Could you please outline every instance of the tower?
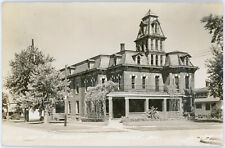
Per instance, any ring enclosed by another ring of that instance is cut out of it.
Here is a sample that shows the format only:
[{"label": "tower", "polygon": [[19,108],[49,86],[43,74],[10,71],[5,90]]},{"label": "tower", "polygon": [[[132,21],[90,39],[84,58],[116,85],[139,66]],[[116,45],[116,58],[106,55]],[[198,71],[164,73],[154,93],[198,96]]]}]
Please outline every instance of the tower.
[{"label": "tower", "polygon": [[152,51],[164,52],[164,42],[166,38],[163,32],[159,21],[157,16],[152,13],[150,9],[144,17],[143,17],[139,26],[139,29],[137,37],[135,41],[136,45],[136,50],[139,51],[147,53],[147,54]]}]

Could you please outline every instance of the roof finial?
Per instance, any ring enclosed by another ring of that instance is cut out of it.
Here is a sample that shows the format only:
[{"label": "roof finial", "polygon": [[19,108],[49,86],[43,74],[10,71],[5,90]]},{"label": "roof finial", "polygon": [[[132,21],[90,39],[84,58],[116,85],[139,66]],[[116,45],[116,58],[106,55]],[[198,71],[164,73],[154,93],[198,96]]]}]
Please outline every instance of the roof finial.
[{"label": "roof finial", "polygon": [[151,14],[151,10],[149,9],[145,16],[147,16]]}]

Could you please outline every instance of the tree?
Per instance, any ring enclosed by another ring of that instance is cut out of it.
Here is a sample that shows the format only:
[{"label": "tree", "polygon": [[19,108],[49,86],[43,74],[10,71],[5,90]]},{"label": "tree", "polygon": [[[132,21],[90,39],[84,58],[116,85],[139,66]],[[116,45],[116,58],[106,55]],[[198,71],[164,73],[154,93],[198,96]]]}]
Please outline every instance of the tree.
[{"label": "tree", "polygon": [[210,14],[211,15],[202,18],[201,22],[206,24],[205,25],[204,28],[207,30],[209,30],[209,33],[213,35],[211,41],[211,43],[215,43],[219,44],[223,43],[223,16],[218,16]]},{"label": "tree", "polygon": [[211,43],[213,44],[211,48],[213,57],[212,58],[212,59],[207,60],[207,64],[208,69],[207,73],[209,74],[209,86],[210,94],[215,97],[219,97],[222,101],[223,97],[223,16],[213,16],[212,14],[208,16],[202,18],[201,22],[206,24],[205,25],[204,28],[207,30],[209,30],[209,33],[213,35],[212,38]]},{"label": "tree", "polygon": [[5,118],[9,118],[7,117],[8,115],[8,102],[9,104],[8,95],[6,93],[2,92],[2,117]]},{"label": "tree", "polygon": [[222,101],[223,99],[223,51],[221,47],[219,46],[213,46],[211,47],[212,51],[213,57],[207,61],[207,65],[208,69],[207,71],[209,75],[209,88],[211,95],[215,97],[219,97]]},{"label": "tree", "polygon": [[27,96],[27,94],[30,90],[29,91],[28,86],[31,82],[31,75],[35,73],[37,70],[37,66],[46,63],[54,61],[54,59],[53,58],[49,56],[45,56],[38,48],[34,47],[33,40],[32,41],[32,45],[27,48],[28,49],[23,50],[19,53],[15,53],[15,57],[11,62],[10,60],[11,71],[11,75],[10,75],[6,78],[6,82],[5,86],[14,97],[15,102],[21,105],[24,110],[25,116],[25,120],[28,121],[28,117],[29,117],[27,114],[30,107],[33,101],[32,99]]},{"label": "tree", "polygon": [[68,79],[64,79],[65,77],[64,73],[61,73],[54,68],[51,64],[51,62],[48,62],[43,64],[39,64],[36,68],[37,70],[33,73],[32,73],[30,78],[30,82],[28,86],[28,90],[29,90],[26,94],[26,96],[32,101],[31,106],[34,110],[38,108],[40,112],[44,110],[45,112],[45,123],[49,122],[48,121],[48,117],[52,112],[52,110],[57,102],[63,101],[63,99],[66,94],[65,90],[67,90],[67,94],[71,97],[71,93],[69,87],[69,81]]},{"label": "tree", "polygon": [[108,81],[103,84],[100,84],[94,87],[88,89],[86,95],[85,94],[86,108],[87,116],[93,118],[102,118],[106,116],[106,98],[107,94],[117,89],[118,89],[118,85],[115,83],[111,81]]}]

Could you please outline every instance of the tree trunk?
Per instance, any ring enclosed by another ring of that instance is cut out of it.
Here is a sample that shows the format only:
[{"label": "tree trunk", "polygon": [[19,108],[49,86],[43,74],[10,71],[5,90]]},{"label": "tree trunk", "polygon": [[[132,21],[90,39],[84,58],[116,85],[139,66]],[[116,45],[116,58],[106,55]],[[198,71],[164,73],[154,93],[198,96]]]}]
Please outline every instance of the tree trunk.
[{"label": "tree trunk", "polygon": [[44,113],[44,124],[47,124],[49,122],[48,115],[48,108],[46,106]]},{"label": "tree trunk", "polygon": [[9,106],[7,102],[7,109],[6,118],[8,122],[9,119]]},{"label": "tree trunk", "polygon": [[103,103],[103,108],[104,120],[106,117],[106,100],[105,100],[101,103]]},{"label": "tree trunk", "polygon": [[27,108],[24,109],[24,114],[25,122],[29,122],[29,109]]}]

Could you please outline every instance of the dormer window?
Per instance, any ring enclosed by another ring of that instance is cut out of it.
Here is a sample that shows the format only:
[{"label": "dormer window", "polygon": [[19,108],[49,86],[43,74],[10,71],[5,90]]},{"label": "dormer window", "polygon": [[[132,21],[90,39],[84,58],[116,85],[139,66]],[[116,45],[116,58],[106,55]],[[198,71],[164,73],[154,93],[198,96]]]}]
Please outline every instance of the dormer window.
[{"label": "dormer window", "polygon": [[114,59],[114,64],[117,65],[117,60],[115,56]]},{"label": "dormer window", "polygon": [[137,64],[140,65],[141,61],[141,60],[140,56],[137,56]]},{"label": "dormer window", "polygon": [[105,78],[102,78],[102,84],[106,83],[105,82]]},{"label": "dormer window", "polygon": [[187,56],[185,60],[187,67],[188,65],[188,57]]},{"label": "dormer window", "polygon": [[155,33],[158,33],[158,27],[156,22],[155,25]]},{"label": "dormer window", "polygon": [[162,40],[160,40],[160,50],[162,51],[163,50],[162,47]]}]

